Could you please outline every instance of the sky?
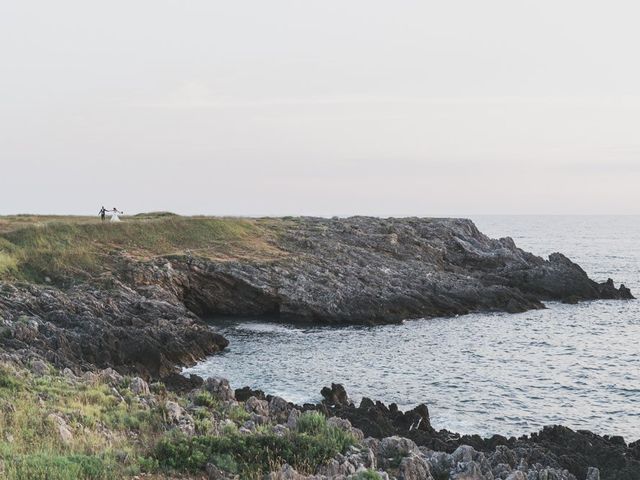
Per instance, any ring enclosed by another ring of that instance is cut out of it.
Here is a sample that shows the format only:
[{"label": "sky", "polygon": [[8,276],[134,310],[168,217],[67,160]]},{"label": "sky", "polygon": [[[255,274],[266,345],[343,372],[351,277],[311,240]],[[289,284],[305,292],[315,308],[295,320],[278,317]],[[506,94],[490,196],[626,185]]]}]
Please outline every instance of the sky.
[{"label": "sky", "polygon": [[317,0],[113,0],[106,2],[79,0],[0,0],[0,214],[25,213],[96,214],[101,204],[131,213],[150,211],[220,215],[341,215],[640,214],[640,64],[638,60],[640,4],[634,1],[546,0],[453,0],[447,1]]}]

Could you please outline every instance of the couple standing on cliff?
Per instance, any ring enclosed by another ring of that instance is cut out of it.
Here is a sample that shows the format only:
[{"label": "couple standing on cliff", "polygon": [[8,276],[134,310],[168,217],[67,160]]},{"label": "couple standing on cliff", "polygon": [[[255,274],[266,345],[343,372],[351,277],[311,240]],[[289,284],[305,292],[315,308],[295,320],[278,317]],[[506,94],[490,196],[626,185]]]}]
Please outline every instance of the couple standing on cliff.
[{"label": "couple standing on cliff", "polygon": [[102,206],[99,212],[102,221],[104,221],[107,214],[109,214],[111,218],[110,219],[111,222],[120,222],[120,220],[119,215],[123,215],[124,212],[120,211],[118,211],[116,207],[110,210],[106,210],[104,206]]}]

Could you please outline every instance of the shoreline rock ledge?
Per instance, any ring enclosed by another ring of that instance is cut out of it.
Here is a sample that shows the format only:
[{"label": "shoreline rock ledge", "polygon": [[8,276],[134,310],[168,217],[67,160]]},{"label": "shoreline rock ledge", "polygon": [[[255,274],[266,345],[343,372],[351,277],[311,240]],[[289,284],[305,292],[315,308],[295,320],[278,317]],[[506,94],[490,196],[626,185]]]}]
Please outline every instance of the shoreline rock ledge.
[{"label": "shoreline rock ledge", "polygon": [[[480,232],[471,220],[460,219],[351,217],[342,219],[306,218],[245,219],[252,233],[243,239],[242,249],[227,248],[225,255],[215,255],[217,244],[213,240],[206,256],[185,249],[172,255],[134,256],[117,249],[103,255],[109,268],[97,275],[84,271],[79,282],[66,279],[40,283],[8,280],[0,283],[0,315],[6,331],[0,338],[0,348],[29,357],[41,357],[61,368],[111,368],[158,378],[176,371],[176,365],[188,365],[226,347],[228,341],[212,331],[202,319],[214,324],[216,316],[270,316],[295,322],[340,323],[390,323],[415,318],[458,315],[478,311],[520,312],[543,307],[543,300],[571,302],[601,299],[630,299],[634,297],[623,284],[617,289],[612,280],[596,284],[580,267],[558,252],[546,260],[517,248],[512,238],[491,239]],[[250,254],[253,241],[262,244],[262,254]],[[188,219],[192,229],[203,219]]]},{"label": "shoreline rock ledge", "polygon": [[[357,406],[352,403],[343,385],[334,384],[321,390],[323,400],[320,404],[289,405],[302,411],[319,411],[329,418],[339,419],[351,428],[355,428],[366,439],[364,443],[381,457],[376,466],[386,467],[390,458],[404,457],[405,467],[400,463],[400,479],[431,480],[446,478],[457,480],[548,480],[552,479],[561,480],[630,480],[640,478],[640,440],[628,443],[620,436],[599,435],[586,430],[575,430],[559,425],[547,426],[538,432],[516,438],[497,435],[487,438],[476,435],[463,435],[443,429],[438,431],[431,425],[428,406],[423,403],[403,413],[394,403],[389,405],[364,397]],[[235,399],[243,401],[253,400],[273,404],[276,397],[245,387],[235,390]],[[424,474],[416,467],[424,463],[429,464]],[[299,480],[319,478],[299,476]]]},{"label": "shoreline rock ledge", "polygon": [[[393,218],[352,217],[341,219],[303,218],[274,220],[271,229],[278,232],[271,242],[283,254],[276,258],[258,262],[239,259],[218,262],[207,259],[174,257],[170,259],[171,269],[161,283],[170,286],[188,309],[201,316],[210,318],[220,315],[273,315],[300,322],[345,323],[388,323],[417,318],[460,315],[476,311],[503,311],[515,313],[544,307],[542,301],[549,300],[573,303],[586,300],[635,298],[623,284],[617,289],[612,280],[598,284],[589,278],[584,270],[561,253],[553,253],[547,260],[519,249],[511,238],[491,239],[480,232],[472,221],[467,219]],[[158,282],[158,276],[146,279],[149,283]]]}]

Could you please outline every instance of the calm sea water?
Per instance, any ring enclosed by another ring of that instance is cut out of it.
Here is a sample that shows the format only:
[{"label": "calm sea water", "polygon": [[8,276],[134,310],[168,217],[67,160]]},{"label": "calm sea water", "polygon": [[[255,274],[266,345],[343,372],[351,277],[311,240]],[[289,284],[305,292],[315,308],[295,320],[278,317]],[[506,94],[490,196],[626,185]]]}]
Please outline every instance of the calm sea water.
[{"label": "calm sea water", "polygon": [[[434,426],[464,433],[519,435],[535,431],[545,425],[558,423],[577,429],[588,429],[601,434],[623,435],[629,442],[640,437],[640,301],[597,301],[576,305],[548,304],[548,309],[520,314],[475,314],[451,318],[409,321],[404,324],[374,327],[310,328],[245,319],[224,322],[220,330],[231,341],[227,351],[213,356],[188,371],[204,376],[219,375],[229,378],[235,387],[248,385],[296,402],[318,401],[320,388],[333,382],[343,383],[354,401],[366,396],[409,409],[422,401],[429,406]],[[519,246],[542,256],[559,250],[577,262],[596,280],[603,281],[610,277],[627,285],[640,298],[640,217],[500,217],[473,217],[482,232],[493,237],[512,236]]]}]

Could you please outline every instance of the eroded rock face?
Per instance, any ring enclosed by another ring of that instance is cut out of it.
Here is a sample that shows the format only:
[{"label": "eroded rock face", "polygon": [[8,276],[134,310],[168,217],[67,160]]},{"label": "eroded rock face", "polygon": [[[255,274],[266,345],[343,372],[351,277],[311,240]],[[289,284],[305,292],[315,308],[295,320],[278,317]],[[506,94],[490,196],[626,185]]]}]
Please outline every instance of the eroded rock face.
[{"label": "eroded rock face", "polygon": [[[64,291],[53,287],[28,284],[0,284],[0,316],[15,333],[0,339],[0,347],[23,354],[25,358],[36,354],[59,368],[67,367],[77,370],[113,367],[123,372],[134,372],[144,376],[161,377],[175,371],[177,365],[189,364],[200,358],[225,348],[228,343],[221,335],[215,333],[181,304],[149,299],[122,284],[117,289],[106,291],[86,283]],[[23,320],[29,314],[29,321]]]},{"label": "eroded rock face", "polygon": [[149,386],[146,381],[145,381],[139,377],[134,377],[131,381],[130,388],[133,394],[140,395],[149,395],[150,391],[149,390]]},{"label": "eroded rock face", "polygon": [[48,415],[48,419],[53,423],[58,433],[60,441],[65,445],[69,445],[73,440],[73,434],[71,429],[63,417],[53,413]]},{"label": "eroded rock face", "polygon": [[[492,240],[480,233],[471,221],[459,219],[388,219],[355,217],[344,219],[301,218],[271,220],[271,246],[280,253],[269,260],[238,258],[216,260],[184,255],[141,261],[117,252],[114,271],[93,280],[87,272],[81,285],[71,282],[63,287],[19,283],[0,283],[0,318],[6,334],[0,337],[0,345],[4,350],[36,354],[58,367],[76,370],[110,367],[148,377],[164,377],[176,372],[176,365],[188,365],[226,347],[227,341],[197,318],[215,315],[282,315],[296,321],[367,323],[393,322],[411,318],[460,314],[486,309],[515,312],[542,307],[541,299],[573,301],[603,298],[632,298],[626,287],[615,288],[612,280],[599,285],[588,278],[584,271],[561,254],[552,254],[548,261],[518,249],[511,239]],[[328,402],[345,402],[336,392]]]},{"label": "eroded rock face", "polygon": [[414,218],[392,219],[353,217],[345,219],[303,218],[277,223],[278,236],[273,245],[285,254],[280,259],[262,263],[242,261],[212,262],[199,259],[172,259],[172,275],[181,279],[174,291],[191,310],[203,315],[229,314],[242,315],[285,315],[294,320],[317,321],[329,323],[381,323],[421,317],[444,316],[489,309],[516,312],[542,307],[541,300],[575,301],[604,298],[631,298],[630,291],[623,286],[618,289],[610,282],[599,284],[592,281],[580,267],[558,252],[545,260],[517,248],[511,239],[492,240],[480,233],[471,220]]},{"label": "eroded rock face", "polygon": [[210,393],[215,398],[222,401],[230,401],[235,400],[235,395],[234,391],[231,387],[227,379],[219,377],[210,377],[205,380],[203,384],[203,388]]},{"label": "eroded rock face", "polygon": [[[600,436],[588,431],[576,431],[560,426],[545,427],[540,432],[518,438],[507,438],[496,435],[490,438],[483,438],[477,435],[460,435],[444,430],[437,431],[431,427],[426,406],[422,405],[404,413],[394,405],[387,406],[364,397],[358,407],[351,404],[330,406],[325,403],[317,406],[305,405],[307,409],[316,409],[350,421],[354,428],[364,431],[364,444],[376,453],[378,465],[388,469],[396,459],[420,455],[429,465],[431,475],[436,478],[524,480],[554,480],[597,479],[640,478],[640,441],[627,445],[621,437]],[[407,461],[407,473],[420,468],[415,461]]]},{"label": "eroded rock face", "polygon": [[351,403],[344,388],[342,384],[332,384],[330,388],[325,386],[321,391],[321,395],[323,396],[323,402],[329,406],[338,406],[343,405],[345,406]]}]

